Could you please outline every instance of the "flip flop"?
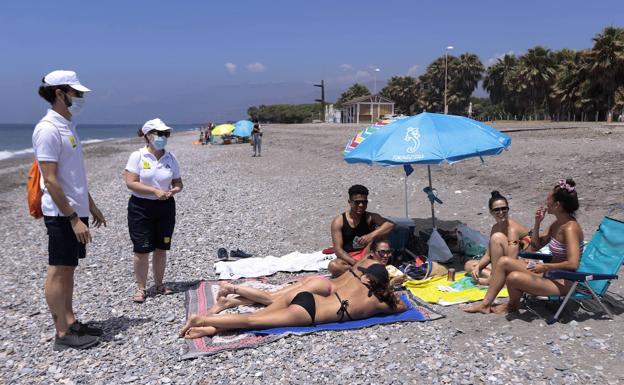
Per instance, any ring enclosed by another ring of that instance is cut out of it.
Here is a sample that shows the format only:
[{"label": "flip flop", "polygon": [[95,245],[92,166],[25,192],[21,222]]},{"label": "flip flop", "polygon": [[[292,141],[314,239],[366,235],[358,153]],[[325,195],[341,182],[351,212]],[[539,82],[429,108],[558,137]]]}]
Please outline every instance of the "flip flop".
[{"label": "flip flop", "polygon": [[156,287],[156,293],[162,295],[170,295],[174,293],[174,291],[170,288],[165,285],[166,284],[162,284]]},{"label": "flip flop", "polygon": [[217,252],[217,256],[220,261],[226,261],[228,258],[228,253],[226,249],[224,248],[219,248]]},{"label": "flip flop", "polygon": [[233,258],[248,258],[253,256],[253,254],[246,253],[243,251],[239,249],[235,249],[237,250],[231,250],[230,253],[230,257]]}]

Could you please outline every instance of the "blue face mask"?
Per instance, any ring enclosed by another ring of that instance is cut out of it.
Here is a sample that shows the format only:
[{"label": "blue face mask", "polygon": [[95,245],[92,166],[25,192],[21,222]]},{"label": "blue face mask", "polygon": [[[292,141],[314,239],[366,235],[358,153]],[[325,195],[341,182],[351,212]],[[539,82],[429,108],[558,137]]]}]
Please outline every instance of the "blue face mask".
[{"label": "blue face mask", "polygon": [[167,143],[167,138],[165,137],[154,136],[152,140],[152,143],[155,149],[158,150],[162,150],[166,147]]}]

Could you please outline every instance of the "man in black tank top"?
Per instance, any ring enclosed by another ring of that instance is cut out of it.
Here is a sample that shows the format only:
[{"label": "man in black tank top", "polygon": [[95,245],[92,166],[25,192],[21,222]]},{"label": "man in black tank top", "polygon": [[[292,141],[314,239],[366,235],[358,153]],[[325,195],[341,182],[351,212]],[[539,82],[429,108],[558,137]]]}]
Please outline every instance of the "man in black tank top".
[{"label": "man in black tank top", "polygon": [[383,237],[390,233],[394,227],[394,223],[389,221],[378,214],[367,212],[366,209],[368,202],[368,189],[361,185],[354,185],[349,190],[349,200],[350,210],[340,215],[336,216],[331,225],[331,232],[334,252],[338,258],[329,263],[328,268],[333,277],[338,277],[356,263],[368,254],[370,245],[374,239]]}]

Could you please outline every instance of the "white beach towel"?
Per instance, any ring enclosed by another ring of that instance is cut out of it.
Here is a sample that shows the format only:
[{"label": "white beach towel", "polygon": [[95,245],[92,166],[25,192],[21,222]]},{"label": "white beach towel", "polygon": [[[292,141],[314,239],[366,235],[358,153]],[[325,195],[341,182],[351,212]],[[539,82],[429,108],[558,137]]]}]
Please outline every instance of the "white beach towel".
[{"label": "white beach towel", "polygon": [[215,271],[220,279],[225,279],[252,278],[271,275],[279,271],[289,272],[316,271],[327,268],[330,261],[336,258],[335,254],[324,254],[320,251],[309,253],[301,253],[296,251],[280,257],[270,256],[262,258],[248,258],[230,262],[219,262],[215,263]]}]

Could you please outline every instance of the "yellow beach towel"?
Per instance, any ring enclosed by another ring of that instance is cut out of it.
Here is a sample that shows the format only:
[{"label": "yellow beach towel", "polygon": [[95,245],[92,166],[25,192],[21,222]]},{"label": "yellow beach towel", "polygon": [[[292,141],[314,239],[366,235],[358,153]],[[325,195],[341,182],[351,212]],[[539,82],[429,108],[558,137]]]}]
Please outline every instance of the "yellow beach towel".
[{"label": "yellow beach towel", "polygon": [[[485,296],[488,287],[477,287],[472,279],[464,273],[456,273],[456,282],[449,282],[446,277],[433,277],[422,281],[414,280],[409,280],[404,283],[404,286],[409,289],[411,293],[425,301],[430,303],[434,303],[445,306],[482,300]],[[497,297],[500,298],[508,297],[507,289],[503,288]]]}]

